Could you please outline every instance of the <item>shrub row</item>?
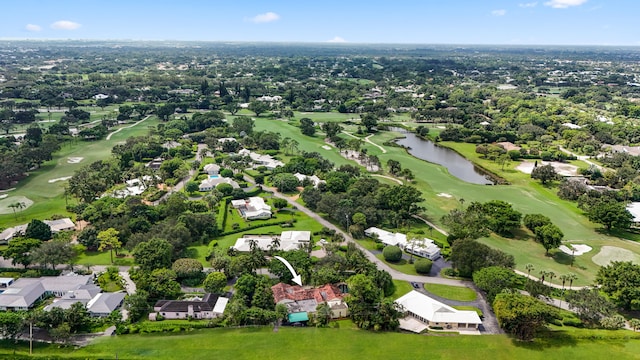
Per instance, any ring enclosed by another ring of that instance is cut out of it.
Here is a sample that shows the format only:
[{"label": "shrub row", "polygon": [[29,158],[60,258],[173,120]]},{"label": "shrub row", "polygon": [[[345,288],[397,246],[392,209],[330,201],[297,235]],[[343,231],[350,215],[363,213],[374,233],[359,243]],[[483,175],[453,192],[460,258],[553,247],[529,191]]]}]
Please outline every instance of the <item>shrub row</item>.
[{"label": "shrub row", "polygon": [[265,227],[279,225],[283,226],[282,225],[298,221],[295,219],[291,220],[287,220],[272,222],[258,224],[249,226],[242,228],[235,229],[223,232],[219,235],[220,237],[232,234],[234,234],[246,231],[260,228]]}]

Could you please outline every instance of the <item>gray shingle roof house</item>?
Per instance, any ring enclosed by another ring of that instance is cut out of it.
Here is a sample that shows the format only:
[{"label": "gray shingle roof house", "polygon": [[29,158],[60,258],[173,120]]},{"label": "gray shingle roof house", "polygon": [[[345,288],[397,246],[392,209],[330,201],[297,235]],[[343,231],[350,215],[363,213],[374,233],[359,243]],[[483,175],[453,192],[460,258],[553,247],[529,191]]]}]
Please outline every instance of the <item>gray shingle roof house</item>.
[{"label": "gray shingle roof house", "polygon": [[100,317],[108,316],[112,312],[120,307],[122,304],[126,295],[126,292],[120,292],[116,293],[100,293],[91,299],[87,304],[87,309],[89,313],[93,316]]},{"label": "gray shingle roof house", "polygon": [[[61,218],[63,219],[51,220],[43,220],[44,223],[48,225],[53,233],[57,233],[61,231],[67,231],[75,229],[75,225],[70,218]],[[16,225],[18,226],[8,228],[1,232],[0,233],[0,244],[6,244],[14,237],[18,236],[22,236],[25,232],[29,224]]]},{"label": "gray shingle roof house", "polygon": [[112,311],[116,310],[121,306],[126,295],[124,292],[112,293],[102,293],[99,286],[92,284],[88,284],[69,291],[59,299],[54,300],[52,304],[48,305],[44,310],[49,311],[54,308],[68,309],[75,303],[82,303],[87,309],[90,315],[96,317],[107,317]]},{"label": "gray shingle roof house", "polygon": [[159,300],[154,306],[154,312],[148,315],[150,320],[155,320],[159,314],[166,319],[185,319],[189,318],[200,319],[211,319],[222,315],[229,300],[228,298],[209,293],[206,293],[201,299],[187,300]]},{"label": "gray shingle roof house", "polygon": [[83,286],[90,284],[92,280],[90,275],[74,275],[69,275],[54,277],[28,278],[20,278],[4,290],[0,295],[0,310],[27,310],[33,306],[35,302],[43,298],[48,295],[53,295],[57,297],[62,297],[71,290],[76,290]]}]

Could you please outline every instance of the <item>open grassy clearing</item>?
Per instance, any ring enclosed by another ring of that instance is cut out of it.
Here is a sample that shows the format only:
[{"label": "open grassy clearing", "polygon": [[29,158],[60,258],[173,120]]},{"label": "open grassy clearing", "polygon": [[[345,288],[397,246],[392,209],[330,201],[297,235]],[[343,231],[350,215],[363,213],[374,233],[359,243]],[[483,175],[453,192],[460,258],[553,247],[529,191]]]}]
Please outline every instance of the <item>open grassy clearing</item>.
[{"label": "open grassy clearing", "polygon": [[393,299],[393,300],[397,299],[413,290],[412,286],[409,282],[400,280],[393,280],[393,282],[395,286],[395,291],[389,298]]},{"label": "open grassy clearing", "polygon": [[461,286],[454,286],[438,284],[425,283],[424,286],[426,290],[438,296],[453,300],[462,301],[472,301],[476,300],[477,296],[476,292],[469,288]]},{"label": "open grassy clearing", "polygon": [[302,135],[299,128],[292,125],[285,121],[277,120],[270,120],[262,118],[257,118],[255,122],[255,130],[260,131],[270,131],[280,133],[281,139],[288,137],[299,142],[298,150],[303,150],[309,152],[317,152],[337,166],[345,164],[355,164],[355,162],[346,159],[340,155],[337,148],[332,147],[328,150],[322,146],[328,146],[324,141],[323,134],[317,134],[312,137]]},{"label": "open grassy clearing", "polygon": [[[67,214],[65,208],[64,187],[67,181],[48,182],[52,180],[72,176],[76,170],[97,160],[110,158],[113,146],[131,136],[140,136],[148,133],[149,126],[156,126],[160,122],[156,117],[152,117],[132,128],[125,128],[112,136],[110,140],[103,140],[91,142],[76,140],[63,144],[61,150],[55,153],[52,160],[44,163],[41,168],[33,172],[29,176],[18,183],[15,190],[6,193],[8,197],[3,200],[13,202],[12,197],[24,196],[35,202],[32,206],[18,213],[17,221],[12,213],[0,216],[0,226],[6,227],[22,223],[34,218],[41,219],[47,218],[54,214]],[[76,163],[70,163],[69,158],[83,159]],[[67,199],[70,203],[76,200],[70,197]]]},{"label": "open grassy clearing", "polygon": [[[480,336],[458,336],[454,335],[424,336],[412,334],[371,332],[352,329],[348,322],[338,322],[340,328],[295,328],[281,327],[277,333],[270,327],[262,328],[197,330],[188,333],[174,334],[130,335],[100,338],[85,348],[59,348],[55,345],[37,343],[34,347],[34,358],[94,359],[98,358],[155,359],[174,359],[178,357],[188,359],[315,359],[319,358],[352,359],[379,359],[391,356],[395,359],[422,359],[427,353],[429,358],[440,359],[475,359],[479,358],[502,359],[600,359],[604,358],[635,359],[640,351],[640,342],[633,333],[625,331],[561,330],[533,342],[517,342],[504,335]],[[5,341],[0,348],[0,354],[23,356],[28,354],[28,343],[13,345]]]}]

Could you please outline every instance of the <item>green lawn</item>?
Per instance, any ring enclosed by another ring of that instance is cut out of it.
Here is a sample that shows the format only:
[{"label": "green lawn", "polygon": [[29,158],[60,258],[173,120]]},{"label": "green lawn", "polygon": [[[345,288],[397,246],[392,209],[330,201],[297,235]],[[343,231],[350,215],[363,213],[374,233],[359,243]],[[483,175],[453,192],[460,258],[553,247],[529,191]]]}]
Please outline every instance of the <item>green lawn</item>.
[{"label": "green lawn", "polygon": [[[113,146],[129,137],[142,135],[148,133],[148,126],[156,126],[159,122],[157,118],[152,117],[132,128],[126,128],[112,136],[110,140],[103,140],[91,142],[76,140],[63,144],[62,149],[55,154],[52,160],[47,162],[39,169],[33,172],[25,179],[19,182],[15,190],[8,192],[9,196],[4,201],[11,201],[12,197],[24,196],[34,201],[33,205],[27,209],[18,213],[17,219],[11,214],[0,215],[0,228],[28,222],[32,218],[43,219],[49,218],[54,214],[70,215],[65,210],[66,202],[63,194],[66,181],[48,182],[52,180],[72,176],[76,170],[97,160],[110,158]],[[69,163],[68,159],[73,157],[84,158],[78,163]],[[68,198],[69,203],[74,203],[76,199]]]},{"label": "green lawn", "polygon": [[119,256],[113,255],[113,265],[111,261],[110,251],[96,252],[86,251],[77,258],[76,265],[107,265],[124,266],[128,266],[133,265],[134,261],[133,257],[128,251],[124,250],[119,250]]},{"label": "green lawn", "polygon": [[479,316],[483,316],[483,312],[479,308],[472,306],[467,306],[461,305],[459,306],[451,306],[454,308],[458,310],[464,310],[475,311],[478,315]]},{"label": "green lawn", "polygon": [[321,133],[311,137],[302,135],[299,128],[288,123],[289,122],[278,120],[270,120],[263,118],[257,118],[255,122],[255,131],[270,131],[279,133],[282,138],[288,137],[294,139],[299,142],[298,150],[310,152],[317,152],[337,166],[348,164],[355,165],[355,162],[347,159],[340,155],[337,148],[333,147],[329,150],[322,147],[324,146],[328,146],[324,141],[324,135]]},{"label": "green lawn", "polygon": [[454,286],[437,284],[425,283],[424,286],[426,290],[438,296],[449,299],[453,300],[462,301],[473,301],[478,297],[475,291],[469,288],[461,286]]},{"label": "green lawn", "polygon": [[[383,255],[383,253],[376,254],[376,257],[381,260],[395,270],[399,271],[406,274],[413,275],[420,275],[416,272],[414,264],[410,264],[407,260],[403,259],[397,262],[389,262],[385,260]],[[413,258],[416,259],[416,257]]]},{"label": "green lawn", "polygon": [[388,298],[390,298],[394,300],[397,299],[413,290],[412,286],[409,282],[400,280],[393,280],[393,282],[396,288],[394,293]]},{"label": "green lawn", "polygon": [[[271,328],[221,329],[199,330],[177,334],[130,335],[100,338],[85,348],[60,348],[56,345],[35,343],[33,358],[98,359],[117,358],[126,359],[232,359],[236,360],[251,359],[316,359],[320,358],[337,359],[422,359],[426,357],[436,359],[509,359],[546,360],[550,358],[563,359],[636,359],[640,350],[640,342],[632,332],[600,332],[596,334],[592,330],[557,331],[550,336],[530,342],[517,342],[504,335],[472,336],[443,335],[431,336],[397,333],[380,333],[352,329],[347,323],[339,322],[340,328],[298,328],[280,327],[277,333]],[[28,343],[13,344],[4,341],[0,347],[0,354],[7,357],[28,355]],[[633,340],[620,335],[634,336]]]}]

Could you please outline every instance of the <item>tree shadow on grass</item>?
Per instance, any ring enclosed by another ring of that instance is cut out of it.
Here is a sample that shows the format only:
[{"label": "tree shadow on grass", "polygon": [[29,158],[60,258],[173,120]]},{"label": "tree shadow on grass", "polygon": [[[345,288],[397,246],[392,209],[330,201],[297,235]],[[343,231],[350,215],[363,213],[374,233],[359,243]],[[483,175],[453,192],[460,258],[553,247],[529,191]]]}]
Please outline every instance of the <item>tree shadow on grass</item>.
[{"label": "tree shadow on grass", "polygon": [[531,233],[522,228],[512,230],[511,239],[520,240],[524,241],[535,240],[535,239],[531,234]]},{"label": "tree shadow on grass", "polygon": [[564,347],[569,346],[574,347],[578,345],[578,341],[565,331],[560,330],[558,331],[541,331],[533,341],[523,341],[512,338],[512,344],[517,347],[525,348],[529,350],[540,351],[544,351],[549,348],[556,347]]},{"label": "tree shadow on grass", "polygon": [[557,263],[564,265],[572,266],[576,268],[584,270],[586,268],[583,266],[577,265],[574,259],[573,262],[573,266],[572,263],[572,255],[567,254],[561,251],[556,251],[550,254],[553,259]]},{"label": "tree shadow on grass", "polygon": [[604,228],[599,228],[595,230],[597,233],[602,234],[608,236],[620,238],[635,241],[640,242],[640,229],[614,229],[608,230]]}]

